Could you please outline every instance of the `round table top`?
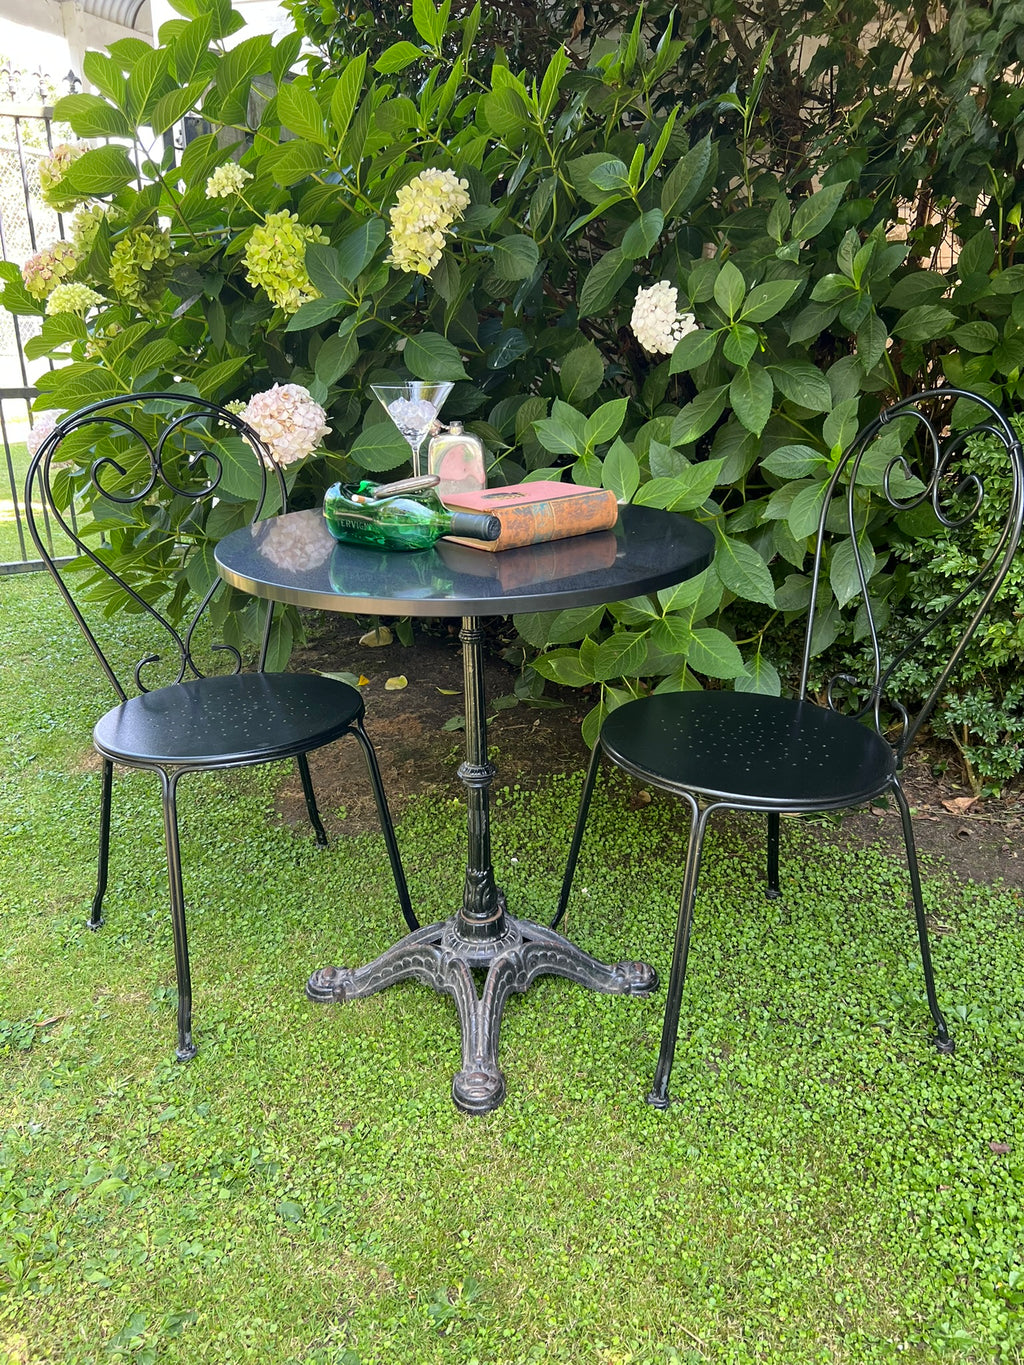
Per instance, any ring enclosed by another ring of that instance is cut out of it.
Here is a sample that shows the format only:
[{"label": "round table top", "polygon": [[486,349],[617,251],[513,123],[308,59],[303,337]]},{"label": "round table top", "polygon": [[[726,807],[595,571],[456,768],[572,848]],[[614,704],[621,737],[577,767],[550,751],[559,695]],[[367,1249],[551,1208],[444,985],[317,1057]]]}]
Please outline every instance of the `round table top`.
[{"label": "round table top", "polygon": [[439,616],[484,616],[556,610],[608,603],[672,586],[697,574],[712,562],[714,533],[682,514],[631,505],[622,507],[614,529],[497,552],[441,541],[429,550],[414,552],[383,551],[334,541],[319,509],[286,514],[228,534],[215,547],[218,571],[227,582],[251,594],[304,607],[362,614]]}]

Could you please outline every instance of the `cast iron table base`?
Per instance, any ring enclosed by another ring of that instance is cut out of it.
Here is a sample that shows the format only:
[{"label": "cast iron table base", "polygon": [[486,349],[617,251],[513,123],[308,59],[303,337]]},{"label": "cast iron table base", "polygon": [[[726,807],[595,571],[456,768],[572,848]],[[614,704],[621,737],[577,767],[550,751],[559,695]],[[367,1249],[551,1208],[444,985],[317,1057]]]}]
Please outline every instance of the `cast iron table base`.
[{"label": "cast iron table base", "polygon": [[[505,1082],[497,1060],[500,1024],[506,999],[513,992],[525,992],[537,976],[544,973],[562,976],[596,991],[613,994],[647,994],[658,986],[656,970],[644,963],[627,961],[612,965],[603,964],[550,928],[503,913],[503,933],[487,943],[461,936],[460,916],[414,931],[369,964],[358,968],[326,967],[312,973],[305,990],[310,999],[321,1002],[342,1002],[365,997],[410,977],[453,997],[461,1026],[462,1068],[452,1080],[452,1095],[455,1105],[467,1114],[483,1114],[500,1106],[505,1096]],[[486,968],[485,985],[478,995],[473,968]]]},{"label": "cast iron table base", "polygon": [[[371,963],[358,968],[324,967],[311,974],[305,992],[317,1002],[341,1002],[365,997],[410,977],[453,997],[461,1026],[462,1068],[452,1082],[454,1104],[465,1113],[482,1114],[501,1106],[506,1087],[497,1059],[500,1024],[506,1000],[512,992],[525,992],[539,974],[557,974],[604,994],[648,994],[657,987],[657,972],[648,964],[625,961],[610,966],[597,961],[554,930],[508,914],[503,893],[495,883],[491,858],[488,790],[497,771],[488,759],[482,647],[484,637],[478,617],[463,617],[461,633],[466,706],[466,759],[458,771],[468,795],[468,853],[462,907],[452,919],[413,931]],[[473,970],[487,970],[482,995],[477,993]]]}]

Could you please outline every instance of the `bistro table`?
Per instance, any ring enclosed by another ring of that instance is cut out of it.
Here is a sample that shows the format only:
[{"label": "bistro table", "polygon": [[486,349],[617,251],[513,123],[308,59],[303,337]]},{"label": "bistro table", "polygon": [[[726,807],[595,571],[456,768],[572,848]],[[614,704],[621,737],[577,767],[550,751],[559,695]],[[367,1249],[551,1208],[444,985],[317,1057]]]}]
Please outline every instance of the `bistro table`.
[{"label": "bistro table", "polygon": [[[419,553],[385,552],[333,541],[319,510],[290,513],[229,534],[215,548],[217,567],[224,580],[253,595],[315,609],[373,615],[460,616],[465,690],[465,761],[457,772],[468,793],[468,852],[461,906],[446,919],[411,932],[370,964],[354,968],[327,966],[312,972],[305,992],[313,1001],[342,1002],[367,996],[411,977],[453,997],[461,1026],[462,1067],[451,1083],[454,1104],[465,1113],[482,1114],[497,1108],[505,1097],[505,1080],[496,1060],[503,1005],[511,992],[524,992],[540,973],[558,974],[601,993],[649,994],[658,984],[655,968],[641,962],[600,963],[551,928],[510,915],[492,867],[488,792],[497,771],[488,759],[481,617],[602,605],[672,586],[697,574],[712,561],[713,532],[680,514],[636,506],[622,506],[615,529],[495,553],[444,541]],[[476,991],[474,968],[487,971],[482,991]]]}]

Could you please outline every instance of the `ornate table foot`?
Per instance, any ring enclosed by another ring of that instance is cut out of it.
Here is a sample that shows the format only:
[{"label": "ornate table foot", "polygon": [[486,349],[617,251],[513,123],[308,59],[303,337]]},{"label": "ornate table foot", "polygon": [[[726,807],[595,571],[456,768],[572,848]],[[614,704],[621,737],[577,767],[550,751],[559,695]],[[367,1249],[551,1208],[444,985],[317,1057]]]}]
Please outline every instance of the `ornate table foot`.
[{"label": "ornate table foot", "polygon": [[[511,992],[524,993],[539,974],[556,974],[603,993],[638,995],[650,993],[658,984],[657,972],[647,964],[628,961],[607,965],[585,953],[558,933],[533,922],[505,916],[505,932],[493,943],[489,961],[481,961],[481,941],[460,938],[457,918],[414,931],[367,966],[357,968],[325,967],[313,972],[306,986],[307,997],[318,1002],[343,1002],[368,996],[398,981],[412,977],[452,997],[459,1017],[462,1043],[462,1068],[452,1080],[453,1103],[464,1113],[479,1114],[490,1112],[504,1101],[506,1086],[498,1061],[499,1032],[505,1003]],[[472,967],[486,966],[487,974],[482,992],[478,995]]]}]

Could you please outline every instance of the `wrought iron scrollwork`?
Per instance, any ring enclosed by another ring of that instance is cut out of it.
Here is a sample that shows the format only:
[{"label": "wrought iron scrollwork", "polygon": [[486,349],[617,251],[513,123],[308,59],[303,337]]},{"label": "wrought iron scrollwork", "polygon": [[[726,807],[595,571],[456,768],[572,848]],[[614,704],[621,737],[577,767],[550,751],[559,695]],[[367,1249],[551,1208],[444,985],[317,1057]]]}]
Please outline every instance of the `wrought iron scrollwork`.
[{"label": "wrought iron scrollwork", "polygon": [[[1024,510],[1021,441],[1002,413],[988,400],[962,390],[947,387],[899,403],[881,413],[844,453],[826,489],[817,533],[810,613],[813,623],[818,599],[828,514],[841,486],[845,484],[846,532],[850,538],[873,665],[869,679],[859,679],[846,672],[837,673],[825,683],[825,700],[830,710],[843,710],[840,688],[856,688],[863,699],[852,714],[861,719],[869,717],[876,731],[890,740],[900,759],[916,736],[1008,571]],[[914,422],[903,449],[890,458],[881,475],[881,490],[888,507],[900,515],[927,505],[944,532],[961,532],[975,525],[991,496],[1005,495],[994,543],[965,587],[930,618],[885,663],[861,540],[871,507],[862,499],[864,462],[881,429],[903,418]],[[935,678],[923,703],[913,714],[888,691],[900,669],[941,625],[949,620],[972,599],[977,599],[972,615],[958,636],[950,658]],[[994,479],[993,490],[976,466],[979,444],[988,438],[1005,457],[1006,479]],[[948,430],[949,419],[958,400],[979,405],[983,419],[966,429]],[[800,694],[807,696],[812,643],[810,626],[805,641]],[[906,451],[909,440],[916,443],[914,459]],[[907,485],[920,485],[908,494]]]},{"label": "wrought iron scrollwork", "polygon": [[[150,649],[132,666],[131,675],[136,691],[150,691],[147,674],[159,664],[165,666],[156,686],[205,675],[198,656],[198,630],[211,600],[221,585],[214,581],[181,629],[130,583],[77,529],[74,506],[76,476],[79,494],[88,483],[109,504],[123,508],[144,505],[160,485],[193,508],[166,530],[175,537],[175,553],[187,554],[191,539],[201,532],[201,523],[188,524],[201,505],[215,497],[226,468],[207,426],[216,421],[252,448],[252,466],[258,477],[258,495],[252,521],[258,520],[266,507],[270,486],[275,488],[277,508],[286,508],[286,490],[282,472],[258,434],[236,415],[208,400],[172,393],[155,393],[104,399],[61,420],[41,443],[28,472],[29,530],[45,562],[54,563],[37,526],[31,504],[36,501],[66,536],[80,559],[88,559],[161,633],[163,648]],[[63,596],[121,700],[129,693],[106,657],[82,611],[65,588]],[[81,472],[69,480],[71,506],[55,495],[55,477],[71,451]],[[230,672],[240,672],[243,662],[239,649],[227,642],[204,643],[204,649],[231,662]],[[91,460],[80,458],[87,444],[81,436],[95,430],[94,450],[105,441],[115,441],[114,450],[99,449]],[[272,617],[267,612],[260,663],[265,659]],[[177,411],[165,417],[159,406],[174,402]]]}]

